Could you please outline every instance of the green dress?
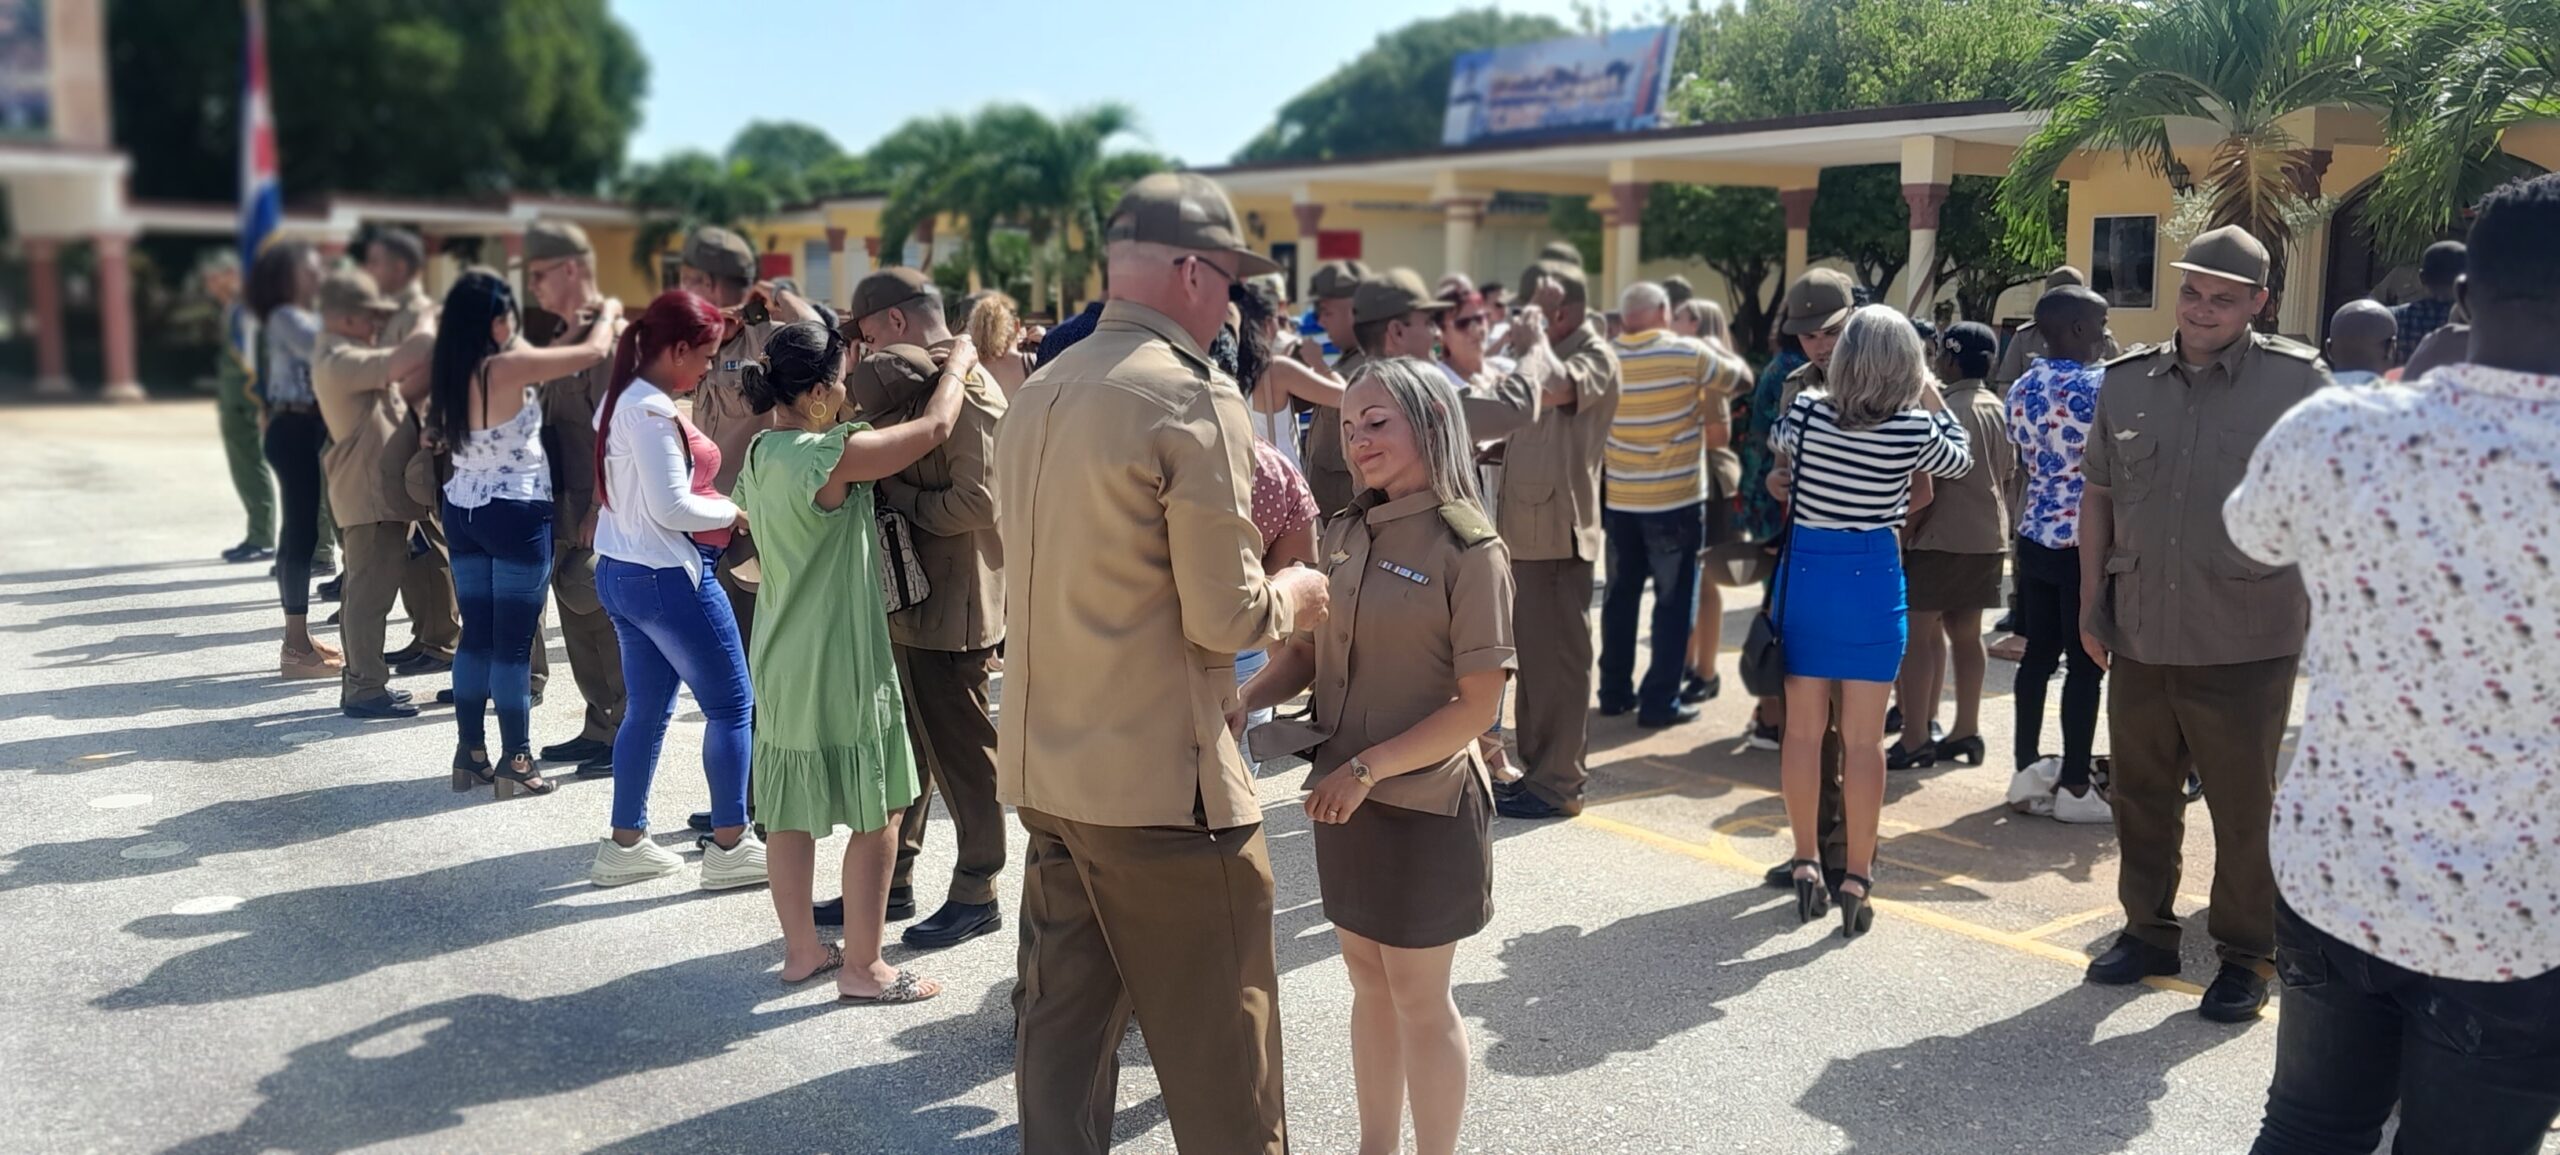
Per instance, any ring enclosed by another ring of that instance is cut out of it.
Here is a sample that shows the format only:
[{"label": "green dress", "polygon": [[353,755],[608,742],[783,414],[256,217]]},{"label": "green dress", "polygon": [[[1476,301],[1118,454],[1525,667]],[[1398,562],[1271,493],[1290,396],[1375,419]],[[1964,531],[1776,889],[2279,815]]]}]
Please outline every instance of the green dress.
[{"label": "green dress", "polygon": [[803,831],[822,838],[841,825],[863,833],[884,828],[890,816],[922,795],[880,593],[872,484],[853,484],[839,509],[820,509],[813,498],[837,464],[848,436],[868,426],[847,423],[823,434],[782,430],[762,432],[751,441],[735,489],[736,502],[747,511],[762,571],[749,663],[756,703],[752,778],[757,819],[769,830]]}]

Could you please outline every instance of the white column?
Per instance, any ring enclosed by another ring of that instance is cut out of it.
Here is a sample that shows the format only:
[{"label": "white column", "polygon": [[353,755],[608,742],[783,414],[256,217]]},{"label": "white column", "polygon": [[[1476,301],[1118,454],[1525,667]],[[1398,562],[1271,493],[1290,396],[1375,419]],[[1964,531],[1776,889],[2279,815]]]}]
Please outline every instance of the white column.
[{"label": "white column", "polygon": [[1465,273],[1472,279],[1475,274],[1476,264],[1474,258],[1478,229],[1487,201],[1476,198],[1454,198],[1440,202],[1444,212],[1444,249],[1443,272]]}]

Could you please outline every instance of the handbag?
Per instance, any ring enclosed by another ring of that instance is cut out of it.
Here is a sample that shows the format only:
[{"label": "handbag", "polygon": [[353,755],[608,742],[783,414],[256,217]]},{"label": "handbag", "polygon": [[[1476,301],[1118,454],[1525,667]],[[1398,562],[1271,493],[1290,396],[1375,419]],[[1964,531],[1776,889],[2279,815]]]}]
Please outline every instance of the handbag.
[{"label": "handbag", "polygon": [[1786,675],[1786,663],[1782,630],[1779,626],[1777,612],[1781,609],[1786,585],[1796,496],[1791,491],[1778,537],[1779,547],[1775,562],[1777,570],[1771,595],[1755,616],[1742,650],[1739,672],[1747,691],[1756,697],[1776,697],[1783,692]]},{"label": "handbag", "polygon": [[894,509],[878,508],[875,515],[880,546],[879,557],[880,585],[885,612],[892,614],[919,604],[930,595],[930,586],[916,550],[912,528],[907,518]]}]

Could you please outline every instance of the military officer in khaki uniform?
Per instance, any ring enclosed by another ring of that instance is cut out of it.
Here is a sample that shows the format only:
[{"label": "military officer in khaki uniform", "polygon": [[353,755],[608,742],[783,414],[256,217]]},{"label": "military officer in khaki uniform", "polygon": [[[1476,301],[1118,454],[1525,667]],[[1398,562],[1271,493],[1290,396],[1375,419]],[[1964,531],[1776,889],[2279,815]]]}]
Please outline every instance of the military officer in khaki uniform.
[{"label": "military officer in khaki uniform", "polygon": [[407,463],[417,447],[418,425],[398,387],[405,385],[421,400],[434,337],[431,324],[397,347],[376,347],[375,340],[396,306],[361,269],[340,269],[322,281],[318,302],[324,328],[312,355],[313,390],[331,439],[323,455],[323,469],[344,558],[340,636],[346,659],[342,672],[341,709],[347,716],[363,718],[413,717],[418,711],[407,692],[390,688],[384,645],[387,617],[410,569],[412,527],[427,511],[408,496],[405,481]]},{"label": "military officer in khaki uniform", "polygon": [[1254,783],[1224,719],[1237,700],[1233,655],[1272,643],[1320,619],[1328,598],[1323,575],[1304,568],[1263,575],[1260,538],[1248,518],[1252,434],[1243,396],[1203,352],[1227,318],[1229,285],[1277,267],[1243,245],[1233,207],[1214,181],[1189,173],[1144,177],[1123,194],[1106,230],[1110,297],[1093,334],[1041,369],[1016,394],[998,431],[995,475],[1006,576],[1007,687],[999,721],[998,792],[1027,829],[1016,1031],[1022,1151],[1039,1155],[1101,1155],[1111,1142],[1118,1048],[1133,1012],[1145,1033],[1178,1149],[1196,1155],[1278,1155],[1286,1150],[1270,870]]},{"label": "military officer in khaki uniform", "polygon": [[2297,571],[2264,566],[2231,543],[2221,513],[2260,439],[2284,412],[2330,381],[2314,349],[2251,328],[2267,301],[2268,250],[2234,226],[2196,237],[2178,262],[2177,336],[2109,361],[2088,441],[2082,514],[2083,642],[2110,677],[2111,800],[2120,844],[2119,895],[2128,923],[2114,946],[2088,967],[2090,981],[2115,984],[2179,972],[2180,925],[2173,906],[2180,886],[2187,774],[2199,776],[2214,828],[2215,862],[2208,927],[2223,963],[2199,1007],[2206,1019],[2238,1023],[2258,1016],[2273,969],[2276,889],[2267,847],[2275,776],[2310,608]]},{"label": "military officer in khaki uniform", "polygon": [[[2015,330],[1988,383],[1992,390],[2004,396],[2007,386],[2019,379],[2036,359],[2048,355],[2050,347],[2045,335],[2038,330],[2031,319]],[[2043,285],[2046,292],[2063,287],[2086,287],[2086,276],[2075,267],[2065,265],[2055,268],[2044,280]],[[2101,359],[2112,359],[2122,352],[2111,333],[2104,339],[2100,349]]]},{"label": "military officer in khaki uniform", "polygon": [[[1396,267],[1364,278],[1354,290],[1352,327],[1361,352],[1352,369],[1371,358],[1412,357],[1429,363],[1434,359],[1445,314],[1456,306],[1430,293],[1416,272]],[[1546,342],[1542,325],[1524,326],[1519,333],[1536,337],[1534,344],[1525,342],[1514,371],[1492,382],[1484,394],[1460,386],[1458,395],[1469,438],[1479,443],[1502,439],[1536,421],[1543,404],[1557,404],[1572,398],[1572,384]],[[1351,373],[1341,373],[1347,385]]]},{"label": "military officer in khaki uniform", "polygon": [[[913,743],[929,792],[939,790],[956,829],[957,858],[946,902],[935,914],[907,929],[902,938],[910,947],[944,948],[1001,928],[994,884],[1007,856],[995,771],[997,736],[989,696],[990,678],[1004,634],[1004,581],[992,468],[997,432],[1008,402],[993,375],[981,367],[964,384],[964,403],[950,437],[909,467],[876,483],[877,504],[907,518],[929,591],[924,599],[889,616],[888,623]],[[923,273],[896,266],[868,275],[855,287],[848,319],[867,348],[921,347],[941,361],[954,344],[938,292]],[[916,373],[912,359],[872,352],[847,397],[863,420],[885,426],[912,418],[929,397],[934,383]],[[921,800],[905,810],[889,899],[890,919],[913,916],[912,870],[924,841],[929,807]],[[841,899],[820,908],[820,921],[842,922]]]},{"label": "military officer in khaki uniform", "polygon": [[[543,762],[574,763],[579,777],[609,777],[612,772],[612,747],[626,704],[618,641],[595,588],[594,518],[595,411],[611,378],[610,358],[582,371],[539,384],[545,452],[552,464],[554,512],[552,587],[569,666],[585,707],[579,736],[541,750]],[[524,249],[526,291],[548,320],[548,332],[527,332],[543,346],[578,344],[591,339],[602,299],[597,290],[592,246],[580,226],[567,222],[539,221],[527,228]],[[534,648],[535,685],[541,686],[547,678],[546,646]]]},{"label": "military officer in khaki uniform", "polygon": [[[398,596],[410,619],[410,643],[383,656],[400,675],[424,675],[448,671],[460,638],[460,617],[449,561],[450,551],[433,507],[416,522],[416,533],[426,547],[409,555]],[[398,346],[423,328],[430,328],[440,306],[419,284],[427,260],[423,241],[412,231],[394,228],[377,232],[367,243],[362,264],[383,294],[396,306],[375,341],[379,346]]]},{"label": "military officer in khaki uniform", "polygon": [[1616,354],[1588,316],[1586,281],[1579,266],[1543,261],[1523,273],[1521,298],[1558,301],[1545,333],[1570,394],[1551,404],[1535,423],[1512,434],[1504,449],[1504,471],[1495,522],[1512,555],[1516,586],[1515,629],[1518,650],[1517,731],[1526,775],[1498,802],[1501,814],[1519,818],[1547,818],[1578,814],[1582,808],[1594,663],[1591,614],[1594,567],[1603,547],[1600,485],[1604,445],[1619,402],[1620,372]]},{"label": "military officer in khaki uniform", "polygon": [[[1315,302],[1316,320],[1339,352],[1330,368],[1322,362],[1320,349],[1315,342],[1300,342],[1297,347],[1309,367],[1345,379],[1362,359],[1356,334],[1354,297],[1361,282],[1369,276],[1369,269],[1357,260],[1327,262],[1310,277],[1309,290]],[[1330,514],[1348,503],[1352,495],[1352,482],[1342,448],[1338,408],[1303,405],[1313,413],[1305,441],[1304,472],[1321,514]]]},{"label": "military officer in khaki uniform", "polygon": [[[703,226],[690,233],[683,248],[678,286],[743,319],[737,333],[715,351],[710,368],[693,396],[692,422],[722,452],[714,486],[729,494],[744,463],[748,442],[770,424],[768,415],[757,414],[741,394],[740,377],[744,366],[758,358],[775,327],[817,317],[801,297],[759,279],[756,253],[745,239],[727,229]],[[752,637],[754,590],[736,577],[738,568],[755,557],[752,533],[736,536],[722,557],[717,575],[729,596],[742,638]],[[762,304],[769,316],[763,323],[742,323],[751,302]]]}]

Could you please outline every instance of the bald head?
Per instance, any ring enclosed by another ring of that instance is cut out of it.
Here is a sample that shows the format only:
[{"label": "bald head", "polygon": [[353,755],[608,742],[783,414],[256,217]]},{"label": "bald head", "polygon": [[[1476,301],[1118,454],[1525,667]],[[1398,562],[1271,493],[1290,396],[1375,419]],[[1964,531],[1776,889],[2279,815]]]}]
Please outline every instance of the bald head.
[{"label": "bald head", "polygon": [[2087,364],[2097,360],[2104,343],[2109,307],[2103,296],[2075,284],[2050,289],[2039,298],[2034,311],[2036,330],[2044,335],[2051,357]]},{"label": "bald head", "polygon": [[2330,319],[2324,353],[2334,371],[2365,371],[2380,373],[2388,370],[2394,363],[2398,329],[2396,319],[2388,308],[2371,299],[2357,299],[2342,305]]}]

